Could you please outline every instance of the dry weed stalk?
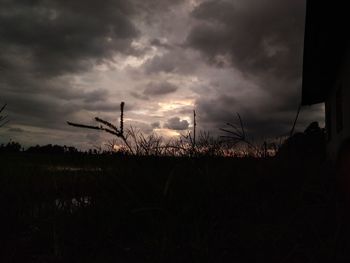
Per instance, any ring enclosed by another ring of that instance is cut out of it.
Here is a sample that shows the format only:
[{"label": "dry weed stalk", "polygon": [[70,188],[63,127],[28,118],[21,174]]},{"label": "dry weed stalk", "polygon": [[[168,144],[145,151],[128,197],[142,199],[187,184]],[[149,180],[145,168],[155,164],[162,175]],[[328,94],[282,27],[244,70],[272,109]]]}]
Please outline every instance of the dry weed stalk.
[{"label": "dry weed stalk", "polygon": [[[6,116],[0,115],[0,123],[0,127],[1,127],[8,123],[9,122],[8,117],[9,116],[4,115]],[[0,114],[1,114],[2,111],[6,108],[7,104],[4,104],[1,108],[0,110]]]},{"label": "dry weed stalk", "polygon": [[275,155],[280,147],[283,143],[284,140],[281,136],[274,139],[263,140],[262,144],[258,143],[254,143],[250,140],[248,138],[246,134],[241,116],[237,112],[238,125],[230,123],[226,124],[232,129],[225,129],[221,128],[220,130],[225,132],[228,135],[219,136],[224,139],[223,143],[225,143],[232,148],[237,146],[241,144],[248,146],[248,149],[244,149],[238,150],[238,156],[247,156],[260,157],[267,158]]},{"label": "dry weed stalk", "polygon": [[200,131],[198,136],[196,136],[196,141],[194,136],[189,131],[186,135],[182,135],[180,139],[176,142],[179,148],[185,156],[190,156],[194,157],[195,156],[199,157],[200,156],[226,156],[226,149],[224,144],[222,140],[218,140],[211,136],[209,132]]},{"label": "dry weed stalk", "polygon": [[193,111],[193,148],[195,148],[196,144],[196,113],[194,109]]},{"label": "dry weed stalk", "polygon": [[225,123],[232,129],[228,129],[220,128],[220,130],[228,134],[229,135],[219,136],[228,142],[234,147],[241,143],[245,144],[251,149],[255,152],[253,155],[259,156],[260,155],[260,151],[253,143],[248,140],[244,127],[242,119],[239,113],[237,113],[238,123],[239,121],[239,128],[237,125],[230,123]]},{"label": "dry weed stalk", "polygon": [[162,136],[159,136],[155,134],[151,134],[147,136],[144,135],[139,129],[135,129],[131,126],[129,130],[128,128],[127,135],[129,139],[130,137],[132,147],[134,147],[134,151],[136,155],[141,155],[148,156],[152,155],[154,156],[167,155],[167,148],[169,144],[169,142],[165,142]]},{"label": "dry weed stalk", "polygon": [[[124,101],[120,106],[120,121],[119,128],[107,121],[97,117],[94,120],[101,124],[100,126],[87,125],[78,123],[66,122],[70,125],[75,127],[101,130],[114,135],[123,141],[124,146],[118,147],[118,151],[131,153],[132,155],[143,156],[184,156],[188,157],[211,156],[243,156],[266,157],[270,156],[269,151],[269,144],[266,142],[260,147],[253,144],[247,137],[241,116],[237,113],[238,124],[227,123],[229,129],[220,128],[228,135],[220,136],[221,140],[213,137],[207,132],[200,131],[198,135],[196,129],[196,113],[194,109],[193,114],[193,133],[189,131],[186,135],[182,134],[179,139],[166,140],[156,134],[145,135],[138,129],[131,127],[124,132]],[[115,138],[106,145],[110,152],[116,151],[115,146],[118,145],[117,140]],[[237,149],[238,144],[243,144],[249,147],[246,149]]]},{"label": "dry weed stalk", "polygon": [[299,104],[297,112],[295,119],[293,123],[292,129],[291,129],[289,137],[292,137],[294,133],[295,129],[300,113],[302,106],[303,105]]},{"label": "dry weed stalk", "polygon": [[119,130],[116,126],[109,122],[98,117],[95,117],[95,120],[105,126],[99,125],[101,126],[95,126],[76,123],[71,122],[67,121],[68,125],[75,126],[73,127],[92,129],[97,130],[101,130],[114,135],[122,139],[122,140],[127,147],[131,154],[134,154],[134,152],[127,140],[127,138],[124,134],[124,107],[125,103],[121,101],[120,108],[120,125]]},{"label": "dry weed stalk", "polygon": [[201,131],[200,132],[197,144],[197,146],[199,154],[209,156],[224,156],[226,155],[226,151],[225,146],[221,141],[211,136],[209,132]]}]

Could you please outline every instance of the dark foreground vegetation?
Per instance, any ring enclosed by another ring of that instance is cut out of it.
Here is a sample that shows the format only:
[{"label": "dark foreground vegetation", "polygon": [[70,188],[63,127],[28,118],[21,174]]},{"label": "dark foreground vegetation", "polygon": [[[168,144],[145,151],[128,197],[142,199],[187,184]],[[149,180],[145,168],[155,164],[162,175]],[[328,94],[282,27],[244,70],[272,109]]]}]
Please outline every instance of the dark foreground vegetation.
[{"label": "dark foreground vegetation", "polygon": [[79,154],[73,149],[58,153],[49,154],[34,150],[25,152],[18,150],[0,152],[0,205],[2,209],[0,232],[0,262],[201,262],[335,262],[335,256],[341,258],[347,251],[336,250],[335,183],[331,165],[325,161],[320,142],[308,144],[304,133],[293,137],[283,145],[276,156],[246,157],[199,156],[195,157],[153,156],[134,156],[119,154]]}]

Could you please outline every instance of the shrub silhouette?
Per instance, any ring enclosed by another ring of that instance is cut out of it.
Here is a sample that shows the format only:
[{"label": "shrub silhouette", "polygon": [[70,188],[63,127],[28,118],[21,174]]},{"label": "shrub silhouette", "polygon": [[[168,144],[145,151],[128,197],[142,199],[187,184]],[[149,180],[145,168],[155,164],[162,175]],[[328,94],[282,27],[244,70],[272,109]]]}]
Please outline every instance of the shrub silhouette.
[{"label": "shrub silhouette", "polygon": [[5,145],[4,144],[0,145],[0,152],[12,153],[19,152],[22,148],[21,144],[17,142],[10,142]]},{"label": "shrub silhouette", "polygon": [[295,133],[294,135],[290,137],[283,143],[278,152],[278,155],[283,157],[294,158],[301,157],[299,158],[310,157],[316,157],[321,159],[325,157],[326,144],[325,139],[325,129],[319,127],[318,122],[312,122],[305,130],[304,132]]}]

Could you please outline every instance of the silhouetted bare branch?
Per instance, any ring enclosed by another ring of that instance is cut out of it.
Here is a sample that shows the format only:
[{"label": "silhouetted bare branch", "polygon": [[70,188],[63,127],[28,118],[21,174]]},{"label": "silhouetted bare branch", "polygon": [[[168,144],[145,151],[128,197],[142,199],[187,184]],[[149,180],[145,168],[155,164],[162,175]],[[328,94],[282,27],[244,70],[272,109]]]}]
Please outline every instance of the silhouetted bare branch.
[{"label": "silhouetted bare branch", "polygon": [[236,146],[237,144],[242,143],[246,144],[249,147],[253,149],[258,153],[259,149],[253,144],[247,138],[242,119],[239,113],[237,113],[237,117],[239,125],[239,127],[238,128],[235,124],[229,123],[226,124],[232,128],[233,128],[233,130],[223,129],[225,128],[220,128],[220,130],[228,134],[229,135],[219,136],[222,138],[228,141],[232,146]]},{"label": "silhouetted bare branch", "polygon": [[116,126],[109,122],[98,117],[95,117],[95,120],[100,123],[101,123],[109,128],[101,126],[86,125],[86,124],[75,123],[67,121],[68,125],[80,128],[84,128],[97,130],[101,130],[116,136],[122,139],[125,144],[128,148],[131,153],[134,154],[134,152],[131,147],[127,140],[127,138],[124,134],[123,129],[123,122],[124,106],[125,102],[122,102],[120,106],[121,113],[120,122],[120,130],[118,130]]},{"label": "silhouetted bare branch", "polygon": [[[9,122],[7,114],[6,116],[0,115],[0,127],[2,127]],[[4,109],[6,108],[7,104],[5,104],[1,107],[0,112],[0,113],[3,112]]]}]

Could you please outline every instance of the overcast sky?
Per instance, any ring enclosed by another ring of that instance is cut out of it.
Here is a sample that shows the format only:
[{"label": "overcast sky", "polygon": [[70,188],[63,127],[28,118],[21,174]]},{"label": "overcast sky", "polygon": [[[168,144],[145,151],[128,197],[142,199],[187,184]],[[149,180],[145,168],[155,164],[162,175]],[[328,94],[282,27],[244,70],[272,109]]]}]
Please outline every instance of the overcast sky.
[{"label": "overcast sky", "polygon": [[[49,143],[66,144],[87,148],[98,145],[111,138],[96,131],[81,130],[67,125],[67,120],[92,124],[95,115],[113,122],[118,122],[120,101],[126,102],[125,126],[138,128],[147,133],[155,132],[165,136],[175,136],[192,128],[192,111],[196,108],[198,128],[218,135],[227,122],[233,122],[236,112],[240,113],[249,133],[256,138],[266,138],[280,136],[290,131],[301,97],[301,79],[305,10],[305,0],[214,0],[210,1],[192,0],[76,0],[72,1],[50,0],[0,0],[0,103],[8,103],[6,113],[12,121],[0,129],[0,143],[12,139],[26,145],[45,144]],[[323,113],[320,105],[303,108],[298,125],[300,130],[315,120],[323,122]]]}]

